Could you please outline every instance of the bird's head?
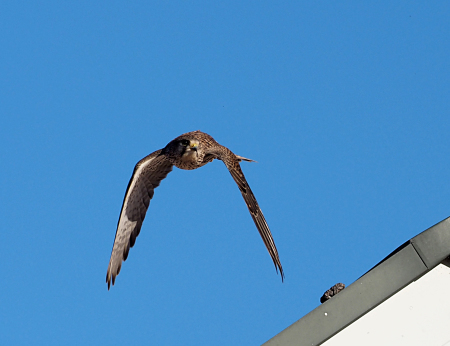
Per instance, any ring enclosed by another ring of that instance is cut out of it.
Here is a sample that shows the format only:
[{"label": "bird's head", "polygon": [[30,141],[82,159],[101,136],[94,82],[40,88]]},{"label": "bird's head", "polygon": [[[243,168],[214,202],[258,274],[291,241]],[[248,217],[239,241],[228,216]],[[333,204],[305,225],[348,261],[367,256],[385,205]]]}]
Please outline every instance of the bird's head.
[{"label": "bird's head", "polygon": [[185,169],[192,169],[197,168],[198,162],[198,152],[200,143],[198,140],[188,136],[180,136],[174,140],[169,143],[163,150],[163,152],[177,167]]},{"label": "bird's head", "polygon": [[178,142],[179,149],[182,157],[184,157],[188,155],[196,154],[199,146],[199,141],[195,139],[180,139]]}]

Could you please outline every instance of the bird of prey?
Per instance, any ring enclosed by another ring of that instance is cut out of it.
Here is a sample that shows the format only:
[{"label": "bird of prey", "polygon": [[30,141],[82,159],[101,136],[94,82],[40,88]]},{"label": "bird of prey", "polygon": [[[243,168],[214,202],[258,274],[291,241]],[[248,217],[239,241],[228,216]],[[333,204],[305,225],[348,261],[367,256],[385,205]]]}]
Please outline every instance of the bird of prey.
[{"label": "bird of prey", "polygon": [[239,188],[256,226],[273,261],[277,272],[279,270],[283,281],[284,275],[275,244],[267,223],[240,167],[239,161],[254,161],[237,155],[218,143],[209,135],[200,131],[193,131],[181,135],[170,142],[162,149],[155,151],[138,162],[135,167],[125,194],[118,222],[115,238],[107,271],[106,280],[109,290],[111,282],[114,286],[116,276],[120,273],[122,262],[126,260],[130,249],[134,244],[139,233],[150,202],[154,194],[154,190],[175,166],[181,169],[190,170],[199,168],[216,159],[223,161]]}]

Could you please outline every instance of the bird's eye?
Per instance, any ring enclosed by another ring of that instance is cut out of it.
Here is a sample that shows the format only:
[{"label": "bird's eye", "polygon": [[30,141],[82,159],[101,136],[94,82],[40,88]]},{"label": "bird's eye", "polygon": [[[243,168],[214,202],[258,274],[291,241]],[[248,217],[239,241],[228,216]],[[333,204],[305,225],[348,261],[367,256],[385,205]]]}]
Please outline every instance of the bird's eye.
[{"label": "bird's eye", "polygon": [[188,140],[184,139],[179,142],[184,146],[188,146],[190,143]]}]

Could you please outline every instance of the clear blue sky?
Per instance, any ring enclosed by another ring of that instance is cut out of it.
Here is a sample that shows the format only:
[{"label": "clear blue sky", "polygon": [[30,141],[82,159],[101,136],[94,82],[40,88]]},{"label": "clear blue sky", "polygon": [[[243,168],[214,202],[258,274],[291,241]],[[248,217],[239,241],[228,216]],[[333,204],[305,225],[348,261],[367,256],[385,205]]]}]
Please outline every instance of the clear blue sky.
[{"label": "clear blue sky", "polygon": [[[0,4],[0,174],[2,234],[1,248],[0,345],[145,345],[259,345],[319,305],[320,295],[337,281],[349,285],[406,240],[450,215],[450,39],[448,2],[385,1],[381,2],[290,2],[234,1],[221,4],[203,1],[186,2],[50,1],[12,1]],[[194,171],[174,170],[156,191],[141,233],[113,288],[108,292],[105,277],[123,196],[136,161],[183,133],[199,129],[210,134],[237,154],[259,161],[241,165],[271,228],[286,276],[284,284],[278,276],[236,185],[220,160]]]}]

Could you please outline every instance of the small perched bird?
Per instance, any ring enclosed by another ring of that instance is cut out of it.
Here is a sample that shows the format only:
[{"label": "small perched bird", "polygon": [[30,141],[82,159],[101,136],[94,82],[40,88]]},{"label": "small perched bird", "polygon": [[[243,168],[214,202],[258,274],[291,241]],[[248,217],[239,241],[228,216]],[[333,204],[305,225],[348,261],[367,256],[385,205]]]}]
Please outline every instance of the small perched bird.
[{"label": "small perched bird", "polygon": [[275,265],[276,270],[280,272],[283,281],[284,274],[273,238],[262,212],[250,188],[240,167],[239,161],[254,161],[234,154],[227,148],[219,144],[209,135],[200,131],[194,131],[183,134],[167,144],[165,148],[155,151],[138,162],[135,167],[125,194],[119,219],[112,251],[107,271],[106,280],[109,290],[111,282],[114,286],[116,276],[120,273],[122,261],[126,260],[130,249],[134,244],[140,230],[155,189],[171,170],[175,166],[181,169],[190,170],[199,168],[216,159],[223,161],[239,188],[256,226]]}]

